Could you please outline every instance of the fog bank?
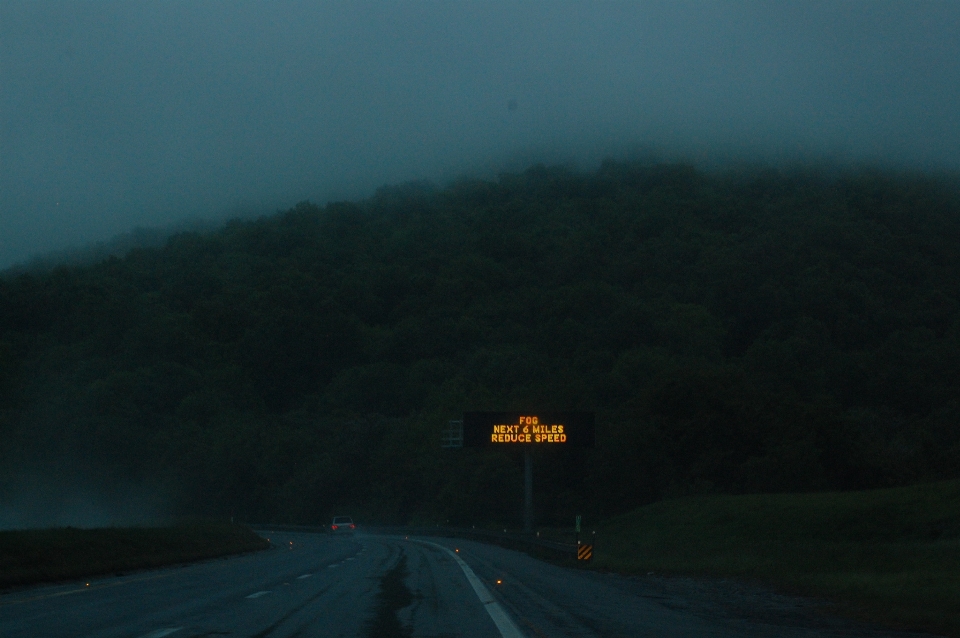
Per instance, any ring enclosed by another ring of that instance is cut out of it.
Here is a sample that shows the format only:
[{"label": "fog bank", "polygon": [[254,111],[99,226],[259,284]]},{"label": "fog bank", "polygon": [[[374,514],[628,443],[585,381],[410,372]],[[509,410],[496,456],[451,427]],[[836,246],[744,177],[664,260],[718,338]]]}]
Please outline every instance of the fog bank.
[{"label": "fog bank", "polygon": [[417,179],[440,182],[460,174],[483,175],[534,161],[574,161],[587,165],[649,145],[705,161],[718,155],[785,158],[826,157],[918,168],[960,166],[960,3],[875,1],[775,3],[665,2],[596,3],[590,2],[276,2],[48,2],[19,0],[0,3],[0,268],[45,251],[98,240],[141,226],[156,227],[190,217],[216,217],[232,209],[276,210],[307,198],[317,201],[368,196],[379,185]]}]

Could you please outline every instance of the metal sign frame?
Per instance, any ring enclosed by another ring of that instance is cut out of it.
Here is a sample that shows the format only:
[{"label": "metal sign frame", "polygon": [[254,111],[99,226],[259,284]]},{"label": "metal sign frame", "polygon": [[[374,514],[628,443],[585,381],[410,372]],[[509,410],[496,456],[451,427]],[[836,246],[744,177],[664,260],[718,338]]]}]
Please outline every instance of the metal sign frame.
[{"label": "metal sign frame", "polygon": [[441,437],[441,448],[455,449],[463,447],[463,420],[450,420],[443,430]]}]

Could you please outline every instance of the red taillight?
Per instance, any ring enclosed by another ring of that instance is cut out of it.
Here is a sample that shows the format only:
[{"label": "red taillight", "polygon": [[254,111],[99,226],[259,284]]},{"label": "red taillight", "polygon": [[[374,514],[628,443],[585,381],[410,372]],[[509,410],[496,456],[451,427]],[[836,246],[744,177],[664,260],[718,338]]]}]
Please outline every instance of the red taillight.
[{"label": "red taillight", "polygon": [[350,529],[355,529],[355,524],[351,524],[350,527]]},{"label": "red taillight", "polygon": [[332,525],[332,529],[334,530],[338,529],[338,526],[336,525]]}]

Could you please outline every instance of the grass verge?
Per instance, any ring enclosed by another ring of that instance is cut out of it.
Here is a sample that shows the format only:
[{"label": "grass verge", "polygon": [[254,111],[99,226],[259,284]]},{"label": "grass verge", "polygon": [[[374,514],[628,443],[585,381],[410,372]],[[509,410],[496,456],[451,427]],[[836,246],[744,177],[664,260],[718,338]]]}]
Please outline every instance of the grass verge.
[{"label": "grass verge", "polygon": [[0,588],[108,574],[180,563],[267,548],[269,543],[247,528],[239,525],[215,522],[198,522],[169,527],[84,529],[68,528],[32,530],[0,531]]},{"label": "grass verge", "polygon": [[607,521],[599,527],[594,565],[620,571],[734,577],[769,583],[789,591],[831,599],[847,614],[903,628],[926,630],[960,638],[960,481],[948,481],[901,488],[851,492],[767,495],[713,495],[661,501]]}]

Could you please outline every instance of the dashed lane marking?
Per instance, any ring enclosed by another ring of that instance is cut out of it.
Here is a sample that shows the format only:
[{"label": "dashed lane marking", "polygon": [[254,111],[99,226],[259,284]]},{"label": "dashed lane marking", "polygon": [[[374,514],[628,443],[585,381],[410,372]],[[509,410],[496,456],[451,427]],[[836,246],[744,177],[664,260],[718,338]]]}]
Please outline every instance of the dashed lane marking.
[{"label": "dashed lane marking", "polygon": [[136,578],[126,578],[110,582],[103,582],[78,588],[61,591],[57,591],[24,598],[0,601],[0,607],[8,605],[20,604],[34,601],[99,590],[116,586],[168,577],[176,572],[169,571],[165,573],[157,574]]},{"label": "dashed lane marking", "polygon": [[314,574],[304,574],[302,575],[297,577],[297,579],[303,579],[311,577]]},{"label": "dashed lane marking", "polygon": [[253,599],[272,593],[271,591],[259,591],[254,593],[247,596],[245,597],[248,599]]},{"label": "dashed lane marking", "polygon": [[162,638],[169,635],[181,630],[183,627],[174,627],[172,628],[168,628],[158,629],[143,636],[140,638]]},{"label": "dashed lane marking", "polygon": [[427,541],[417,540],[416,542],[435,547],[449,554],[460,567],[476,594],[500,632],[503,638],[524,638],[524,635],[510,618],[502,607],[493,597],[490,592],[469,566],[461,559],[459,555],[448,548],[438,544]]}]

